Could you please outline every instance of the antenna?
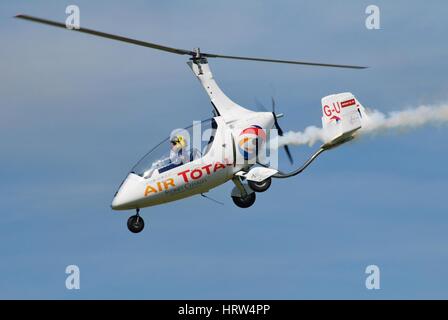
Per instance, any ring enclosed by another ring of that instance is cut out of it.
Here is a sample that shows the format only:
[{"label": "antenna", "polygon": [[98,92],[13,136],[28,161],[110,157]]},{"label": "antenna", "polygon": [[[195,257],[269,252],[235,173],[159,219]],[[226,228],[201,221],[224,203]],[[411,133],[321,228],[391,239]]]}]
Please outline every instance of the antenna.
[{"label": "antenna", "polygon": [[222,205],[223,205],[225,204],[221,202],[210,197],[209,197],[203,193],[201,193],[201,196],[215,203]]}]

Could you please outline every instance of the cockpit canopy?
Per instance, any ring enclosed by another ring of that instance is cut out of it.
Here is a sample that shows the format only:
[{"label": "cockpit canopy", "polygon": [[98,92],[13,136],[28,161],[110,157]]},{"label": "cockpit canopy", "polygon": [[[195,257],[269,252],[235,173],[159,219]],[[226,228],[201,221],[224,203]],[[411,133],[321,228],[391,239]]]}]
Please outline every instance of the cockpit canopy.
[{"label": "cockpit canopy", "polygon": [[170,137],[161,142],[144,156],[133,168],[132,172],[146,179],[168,171],[179,166],[203,157],[210,149],[214,140],[217,127],[216,121],[213,118],[199,122],[194,122],[193,125],[186,128],[173,130]]}]

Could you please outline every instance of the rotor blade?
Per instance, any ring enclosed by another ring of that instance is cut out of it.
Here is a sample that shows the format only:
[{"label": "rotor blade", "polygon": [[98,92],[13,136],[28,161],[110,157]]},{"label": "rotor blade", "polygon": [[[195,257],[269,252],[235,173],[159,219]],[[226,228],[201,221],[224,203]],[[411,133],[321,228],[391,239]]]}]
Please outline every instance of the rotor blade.
[{"label": "rotor blade", "polygon": [[158,44],[142,41],[102,32],[85,28],[75,29],[68,29],[66,24],[58,22],[40,18],[27,15],[20,14],[15,16],[15,18],[21,19],[52,26],[66,29],[70,31],[74,31],[114,40],[129,43],[136,45],[150,48],[164,51],[177,54],[184,55],[194,55],[195,53],[189,50],[180,49],[164,46]]},{"label": "rotor blade", "polygon": [[275,115],[276,113],[276,103],[274,98],[272,96],[271,99],[272,111]]},{"label": "rotor blade", "polygon": [[282,60],[262,58],[245,57],[235,56],[220,55],[216,54],[205,53],[201,53],[201,56],[205,57],[214,58],[234,59],[239,60],[255,61],[266,62],[280,63],[291,64],[303,65],[314,66],[329,67],[342,68],[361,69],[365,69],[369,67],[364,66],[347,65],[333,64],[324,63],[308,62],[300,61]]},{"label": "rotor blade", "polygon": [[289,146],[285,145],[287,146],[284,146],[284,149],[291,164],[293,164],[293,159],[291,153],[289,149]]},{"label": "rotor blade", "polygon": [[[21,14],[15,16],[15,18],[21,19],[52,26],[62,28],[69,30],[101,37],[145,47],[181,55],[189,55],[196,57],[197,53],[193,51],[189,50],[174,48],[161,45],[149,42],[134,39],[85,28],[75,29],[69,29],[66,24],[37,17]],[[208,53],[201,53],[200,57],[219,58],[253,61],[281,63],[313,66],[332,67],[340,68],[363,69],[368,68],[363,66],[333,64],[298,61],[283,60],[260,58],[233,56],[223,55]]]}]

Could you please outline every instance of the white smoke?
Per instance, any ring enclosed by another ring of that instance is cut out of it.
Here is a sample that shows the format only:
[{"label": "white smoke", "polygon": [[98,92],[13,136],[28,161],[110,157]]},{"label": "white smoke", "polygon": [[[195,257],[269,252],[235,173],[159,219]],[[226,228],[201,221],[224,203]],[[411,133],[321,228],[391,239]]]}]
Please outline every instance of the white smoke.
[{"label": "white smoke", "polygon": [[[448,105],[430,106],[423,105],[418,107],[399,111],[395,111],[385,114],[376,110],[367,112],[368,117],[362,118],[362,128],[357,132],[357,136],[370,135],[387,132],[396,131],[403,131],[417,128],[429,125],[435,125],[448,124]],[[315,126],[309,126],[304,131],[298,132],[289,131],[278,140],[278,146],[291,145],[306,145],[311,146],[318,142],[326,143],[332,138],[330,133],[323,129]]]}]

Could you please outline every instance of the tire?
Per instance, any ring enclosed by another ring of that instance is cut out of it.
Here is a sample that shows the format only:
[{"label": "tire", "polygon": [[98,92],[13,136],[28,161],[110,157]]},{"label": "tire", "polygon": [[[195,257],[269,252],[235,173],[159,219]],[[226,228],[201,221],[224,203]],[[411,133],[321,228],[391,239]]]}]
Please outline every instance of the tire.
[{"label": "tire", "polygon": [[272,182],[272,180],[270,177],[260,182],[248,181],[248,183],[251,189],[256,192],[264,192],[268,190]]},{"label": "tire", "polygon": [[135,233],[140,233],[144,228],[144,221],[142,217],[135,215],[129,218],[127,222],[127,226],[130,232]]},{"label": "tire", "polygon": [[232,197],[234,204],[241,208],[248,208],[252,206],[255,202],[256,198],[256,194],[254,193],[250,193],[252,194],[249,194],[245,197]]}]

